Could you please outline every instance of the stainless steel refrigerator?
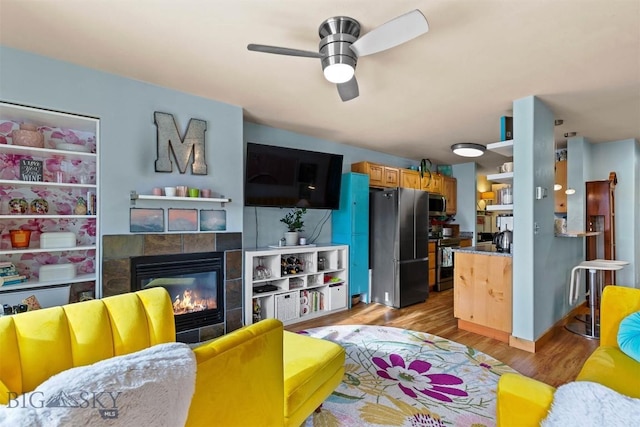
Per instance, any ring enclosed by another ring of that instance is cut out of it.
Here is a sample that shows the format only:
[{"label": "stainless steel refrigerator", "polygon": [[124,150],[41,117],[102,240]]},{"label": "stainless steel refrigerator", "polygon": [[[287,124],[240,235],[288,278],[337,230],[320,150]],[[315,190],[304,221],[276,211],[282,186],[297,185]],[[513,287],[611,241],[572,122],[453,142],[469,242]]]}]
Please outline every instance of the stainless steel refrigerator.
[{"label": "stainless steel refrigerator", "polygon": [[396,188],[380,191],[371,191],[370,196],[370,263],[372,271],[371,289],[372,301],[398,308],[425,301],[428,296],[428,246],[429,224],[428,193],[424,191],[404,188]]}]

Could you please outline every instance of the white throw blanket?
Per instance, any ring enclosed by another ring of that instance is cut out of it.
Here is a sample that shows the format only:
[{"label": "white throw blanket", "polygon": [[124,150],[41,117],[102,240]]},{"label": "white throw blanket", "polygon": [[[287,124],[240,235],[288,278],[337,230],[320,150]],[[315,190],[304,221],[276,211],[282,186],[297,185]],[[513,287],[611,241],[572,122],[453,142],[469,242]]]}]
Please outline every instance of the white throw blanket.
[{"label": "white throw blanket", "polygon": [[0,426],[24,427],[109,426],[162,426],[171,427],[184,425],[195,388],[196,360],[188,345],[180,343],[169,343],[157,345],[135,353],[107,359],[88,366],[73,368],[53,376],[39,386],[32,392],[11,399],[7,406],[0,405]]},{"label": "white throw blanket", "polygon": [[563,385],[556,390],[551,409],[546,419],[541,423],[541,427],[587,427],[591,426],[624,427],[640,425],[640,400],[623,395],[598,383],[583,381],[577,381]]}]

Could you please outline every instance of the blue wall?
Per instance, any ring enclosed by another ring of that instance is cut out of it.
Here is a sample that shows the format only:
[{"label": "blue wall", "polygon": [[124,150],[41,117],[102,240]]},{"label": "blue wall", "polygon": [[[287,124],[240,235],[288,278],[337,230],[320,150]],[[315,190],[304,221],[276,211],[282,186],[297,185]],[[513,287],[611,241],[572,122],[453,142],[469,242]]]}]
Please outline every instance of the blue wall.
[{"label": "blue wall", "polygon": [[[0,100],[100,118],[100,186],[101,234],[127,234],[129,230],[129,191],[134,190],[149,195],[153,187],[180,185],[207,188],[231,198],[233,202],[226,205],[227,217],[227,231],[241,232],[243,225],[243,186],[240,172],[243,168],[242,108],[63,62],[0,46]],[[182,176],[175,167],[173,173],[156,173],[154,163],[156,156],[156,130],[153,114],[156,110],[173,114],[183,135],[190,118],[198,118],[207,121],[206,152],[208,171],[206,176],[191,175],[189,170]],[[219,205],[184,204],[172,202],[172,207],[207,209],[219,209]],[[145,202],[144,206],[168,208],[167,202]]]},{"label": "blue wall", "polygon": [[[404,167],[417,164],[417,161],[359,148],[266,126],[245,122],[244,127],[244,142],[250,142],[316,151],[343,154],[343,172],[351,171],[351,164],[365,160],[393,166]],[[290,209],[275,208],[248,207],[244,208],[244,248],[276,245],[286,231],[285,226],[279,221]],[[331,211],[314,209],[309,211],[305,217],[305,230],[300,236],[312,237],[312,234],[317,235],[316,243],[331,243]]]},{"label": "blue wall", "polygon": [[[477,195],[476,186],[477,167],[475,162],[452,165],[453,175],[457,180],[457,211],[454,222],[460,225],[460,231],[470,231],[475,233],[476,229],[476,216],[477,212],[476,199]],[[474,243],[476,242],[474,233]]]},{"label": "blue wall", "polygon": [[[550,109],[537,97],[528,97],[514,101],[514,243],[513,266],[513,336],[533,342],[548,330],[570,310],[567,300],[569,271],[582,260],[582,239],[576,239],[555,237],[554,228],[554,202],[553,193],[555,160],[554,117]],[[534,196],[536,187],[547,189],[547,197],[537,200]]]},{"label": "blue wall", "polygon": [[632,264],[616,273],[617,285],[640,287],[640,249],[638,242],[640,238],[640,201],[638,185],[640,181],[640,159],[639,155],[640,145],[635,139],[626,140],[590,145],[590,164],[588,168],[588,181],[607,180],[611,171],[616,172],[618,183],[615,189],[615,231],[616,259],[628,261]]}]

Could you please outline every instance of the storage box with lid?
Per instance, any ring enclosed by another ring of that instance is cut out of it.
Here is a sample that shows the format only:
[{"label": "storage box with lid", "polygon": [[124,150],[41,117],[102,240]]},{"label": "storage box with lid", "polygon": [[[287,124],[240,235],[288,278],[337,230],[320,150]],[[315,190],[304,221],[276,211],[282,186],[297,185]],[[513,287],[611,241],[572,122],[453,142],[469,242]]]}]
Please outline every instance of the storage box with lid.
[{"label": "storage box with lid", "polygon": [[40,247],[44,249],[57,248],[68,248],[76,246],[76,235],[72,232],[45,232],[40,235]]}]

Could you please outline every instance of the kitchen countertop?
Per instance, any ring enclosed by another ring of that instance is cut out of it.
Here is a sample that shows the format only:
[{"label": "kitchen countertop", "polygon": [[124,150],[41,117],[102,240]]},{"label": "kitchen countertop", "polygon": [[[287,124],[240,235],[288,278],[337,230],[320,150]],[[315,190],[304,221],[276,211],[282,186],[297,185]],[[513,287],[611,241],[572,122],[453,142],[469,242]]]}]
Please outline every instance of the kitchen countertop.
[{"label": "kitchen countertop", "polygon": [[484,247],[470,246],[472,247],[467,247],[453,248],[452,251],[455,252],[461,252],[478,254],[485,255],[490,255],[508,257],[512,257],[512,253],[500,252],[497,251],[494,246],[490,247]]}]

